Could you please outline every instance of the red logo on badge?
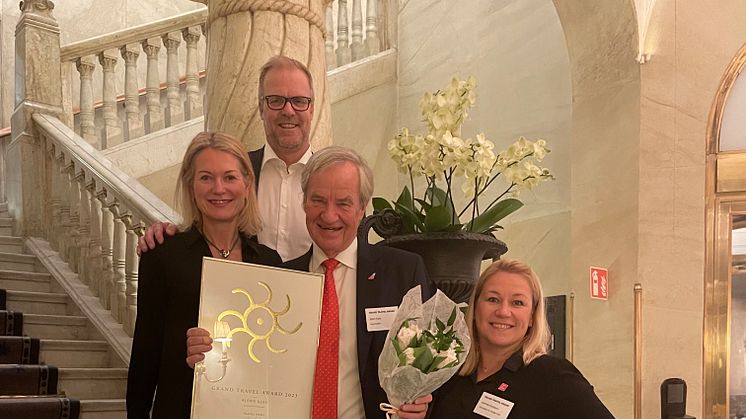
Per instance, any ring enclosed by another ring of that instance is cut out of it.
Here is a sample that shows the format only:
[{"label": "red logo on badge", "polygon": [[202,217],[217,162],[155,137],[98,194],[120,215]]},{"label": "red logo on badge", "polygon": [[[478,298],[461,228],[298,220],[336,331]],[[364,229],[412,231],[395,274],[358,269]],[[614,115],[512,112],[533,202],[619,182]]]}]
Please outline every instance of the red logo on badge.
[{"label": "red logo on badge", "polygon": [[498,386],[498,390],[503,391],[507,390],[508,386],[508,384],[503,382]]}]

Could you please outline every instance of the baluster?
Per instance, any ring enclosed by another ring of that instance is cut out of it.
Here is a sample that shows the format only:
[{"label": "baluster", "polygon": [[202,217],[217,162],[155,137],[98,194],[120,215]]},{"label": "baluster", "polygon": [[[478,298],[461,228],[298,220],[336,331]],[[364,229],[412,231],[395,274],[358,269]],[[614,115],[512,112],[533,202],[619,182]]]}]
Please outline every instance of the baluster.
[{"label": "baluster", "polygon": [[165,115],[165,122],[166,126],[172,126],[184,121],[183,109],[181,104],[179,82],[178,59],[178,48],[181,42],[179,32],[172,32],[162,36],[163,43],[167,50],[167,105]]},{"label": "baluster", "polygon": [[337,47],[336,52],[337,62],[337,66],[341,66],[351,62],[351,53],[349,45],[348,22],[348,13],[347,0],[339,0],[338,4],[337,37]]},{"label": "baluster", "polygon": [[103,69],[103,104],[102,109],[104,124],[101,137],[102,149],[110,148],[122,142],[122,131],[117,113],[116,91],[115,80],[115,67],[118,61],[118,51],[115,49],[109,49],[99,53],[99,61]]},{"label": "baluster", "polygon": [[95,67],[95,56],[80,57],[76,61],[76,67],[80,75],[80,111],[79,115],[80,129],[80,135],[90,144],[99,150],[101,146],[98,140],[96,133],[94,120],[95,116],[93,90],[92,78]]},{"label": "baluster", "polygon": [[60,196],[60,183],[59,174],[60,168],[56,156],[56,147],[52,144],[51,148],[48,153],[51,171],[51,198],[50,203],[52,218],[48,226],[49,235],[48,236],[50,246],[59,253],[59,243],[58,230],[60,223],[60,209],[61,205]]},{"label": "baluster", "polygon": [[351,43],[350,48],[352,61],[356,61],[367,56],[363,42],[363,30],[362,19],[361,0],[353,0],[352,7],[352,20]]},{"label": "baluster", "polygon": [[183,38],[186,43],[186,86],[185,117],[187,120],[195,118],[202,115],[203,111],[202,100],[199,83],[199,71],[197,61],[197,48],[198,42],[201,36],[201,30],[199,26],[193,26],[182,30],[182,34]]},{"label": "baluster", "polygon": [[138,242],[138,237],[142,234],[144,229],[140,222],[128,228],[126,234],[126,255],[125,278],[126,283],[125,300],[126,305],[125,320],[123,324],[125,332],[131,337],[134,332],[134,328],[137,312],[137,299],[139,258],[136,251]]},{"label": "baluster", "polygon": [[[123,314],[124,308],[126,283],[125,280],[125,263],[126,227],[123,218],[120,214],[118,203],[115,202],[110,208],[114,216],[114,224],[112,248],[113,255],[112,260],[113,273],[110,279],[109,286],[110,291],[111,309],[112,314],[117,321],[122,323],[124,319]],[[120,293],[122,298],[120,300]]]},{"label": "baluster", "polygon": [[377,0],[367,0],[366,17],[366,37],[365,41],[368,53],[368,55],[374,55],[380,52],[381,48],[380,44],[380,40],[378,36],[377,9]]},{"label": "baluster", "polygon": [[71,162],[68,174],[68,193],[70,201],[70,213],[68,231],[68,262],[73,272],[79,273],[78,254],[79,249],[78,244],[79,240],[80,214],[80,191],[77,185],[74,163]]},{"label": "baluster", "polygon": [[142,47],[147,57],[147,75],[146,82],[147,112],[145,116],[145,132],[150,133],[164,128],[163,116],[160,99],[160,79],[158,65],[158,55],[160,48],[160,38],[150,38],[142,42]]},{"label": "baluster", "polygon": [[140,53],[138,43],[126,45],[120,48],[121,55],[125,62],[125,110],[124,139],[129,140],[140,137],[144,134],[144,130],[143,123],[140,117],[139,102],[137,60]]},{"label": "baluster", "polygon": [[76,241],[77,266],[78,268],[76,272],[79,274],[79,278],[82,282],[87,284],[88,273],[86,264],[88,257],[88,253],[90,225],[90,203],[86,189],[85,172],[82,170],[75,175],[75,184],[72,186],[77,190],[76,195],[79,199],[77,207],[78,209],[78,237]]},{"label": "baluster", "polygon": [[111,299],[111,287],[110,285],[113,281],[113,253],[112,249],[114,232],[114,217],[112,212],[106,202],[107,192],[105,188],[96,193],[96,197],[101,205],[101,277],[99,283],[99,299],[103,307],[108,310],[112,310]]},{"label": "baluster", "polygon": [[96,196],[96,182],[92,179],[86,186],[87,195],[90,208],[89,228],[90,232],[89,236],[88,257],[86,263],[86,271],[88,278],[88,283],[91,290],[94,295],[98,296],[100,288],[101,268],[101,204]]},{"label": "baluster", "polygon": [[330,70],[336,68],[336,56],[334,53],[334,34],[333,11],[332,3],[330,2],[326,9],[326,27],[325,50],[325,59],[326,57],[327,70]]},{"label": "baluster", "polygon": [[69,183],[67,180],[69,167],[65,164],[65,159],[64,154],[60,153],[57,157],[57,165],[59,172],[57,173],[59,197],[60,198],[59,207],[59,222],[56,228],[56,235],[57,237],[60,257],[65,261],[69,260],[68,253],[70,214],[70,208]]}]

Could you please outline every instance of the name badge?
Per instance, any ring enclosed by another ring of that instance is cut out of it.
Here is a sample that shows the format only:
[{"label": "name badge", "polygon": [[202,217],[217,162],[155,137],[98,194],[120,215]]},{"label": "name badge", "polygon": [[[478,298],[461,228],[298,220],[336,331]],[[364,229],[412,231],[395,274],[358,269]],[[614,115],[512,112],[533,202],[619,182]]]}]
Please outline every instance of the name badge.
[{"label": "name badge", "polygon": [[388,307],[365,308],[367,332],[383,331],[387,331],[391,328],[398,306],[391,306]]},{"label": "name badge", "polygon": [[514,405],[514,403],[484,391],[473,411],[475,413],[490,419],[500,419],[507,418]]}]

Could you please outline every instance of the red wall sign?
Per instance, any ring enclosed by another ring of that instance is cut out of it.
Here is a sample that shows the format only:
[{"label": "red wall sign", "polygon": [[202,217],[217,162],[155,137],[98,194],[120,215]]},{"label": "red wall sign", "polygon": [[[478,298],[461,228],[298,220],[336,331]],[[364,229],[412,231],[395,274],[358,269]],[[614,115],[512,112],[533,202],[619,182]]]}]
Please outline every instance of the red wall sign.
[{"label": "red wall sign", "polygon": [[591,298],[606,300],[608,300],[608,269],[604,268],[594,267],[590,266],[590,292]]}]

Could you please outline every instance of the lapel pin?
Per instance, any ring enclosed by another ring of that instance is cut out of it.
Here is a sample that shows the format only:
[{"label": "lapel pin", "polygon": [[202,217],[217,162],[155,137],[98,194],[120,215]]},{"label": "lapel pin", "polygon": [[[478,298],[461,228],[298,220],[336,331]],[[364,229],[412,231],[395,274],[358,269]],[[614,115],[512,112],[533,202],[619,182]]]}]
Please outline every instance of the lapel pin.
[{"label": "lapel pin", "polygon": [[504,382],[498,386],[498,390],[502,391],[506,391],[508,387],[508,384]]},{"label": "lapel pin", "polygon": [[376,275],[376,273],[375,272],[371,274],[367,279],[370,281],[374,280]]}]

